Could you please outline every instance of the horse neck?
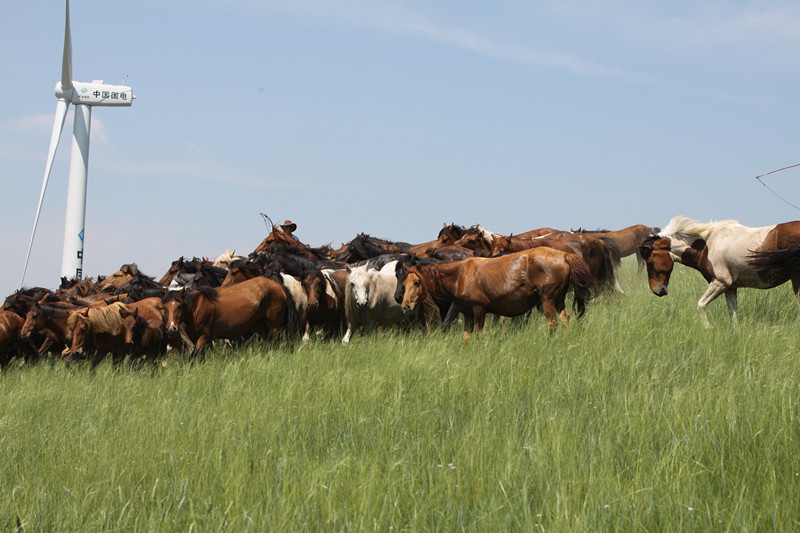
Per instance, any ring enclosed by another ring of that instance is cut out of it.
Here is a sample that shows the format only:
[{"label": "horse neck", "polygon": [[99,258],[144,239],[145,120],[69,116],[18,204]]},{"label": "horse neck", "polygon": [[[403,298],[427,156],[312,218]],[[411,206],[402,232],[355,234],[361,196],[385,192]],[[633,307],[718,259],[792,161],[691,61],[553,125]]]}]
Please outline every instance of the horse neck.
[{"label": "horse neck", "polygon": [[428,292],[431,296],[440,297],[449,297],[453,292],[454,286],[453,274],[458,272],[457,262],[450,262],[448,263],[436,263],[418,266],[418,270]]}]

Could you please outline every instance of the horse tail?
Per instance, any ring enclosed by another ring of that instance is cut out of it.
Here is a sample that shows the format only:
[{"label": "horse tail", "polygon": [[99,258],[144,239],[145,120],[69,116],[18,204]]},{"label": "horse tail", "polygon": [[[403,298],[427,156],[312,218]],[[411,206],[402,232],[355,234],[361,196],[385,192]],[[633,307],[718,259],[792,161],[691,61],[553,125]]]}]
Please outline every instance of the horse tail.
[{"label": "horse tail", "polygon": [[603,256],[602,279],[603,282],[616,288],[619,292],[623,292],[618,282],[617,276],[618,268],[620,267],[622,255],[619,246],[614,239],[603,236],[598,239],[601,244],[603,249]]},{"label": "horse tail", "polygon": [[576,312],[578,318],[584,314],[586,303],[596,297],[600,288],[600,283],[597,278],[593,275],[587,263],[580,255],[572,253],[565,253],[565,259],[570,268],[569,277],[569,284],[574,296],[573,304],[573,308]]},{"label": "horse tail", "polygon": [[748,257],[748,262],[760,276],[768,283],[772,285],[779,285],[787,281],[794,275],[800,273],[800,245],[796,245],[788,248],[773,251],[753,252]]},{"label": "horse tail", "polygon": [[280,284],[281,288],[286,297],[284,313],[284,329],[287,339],[296,339],[301,336],[305,325],[302,322],[300,313],[297,308],[297,304],[294,297],[292,295],[290,289],[283,284]]}]

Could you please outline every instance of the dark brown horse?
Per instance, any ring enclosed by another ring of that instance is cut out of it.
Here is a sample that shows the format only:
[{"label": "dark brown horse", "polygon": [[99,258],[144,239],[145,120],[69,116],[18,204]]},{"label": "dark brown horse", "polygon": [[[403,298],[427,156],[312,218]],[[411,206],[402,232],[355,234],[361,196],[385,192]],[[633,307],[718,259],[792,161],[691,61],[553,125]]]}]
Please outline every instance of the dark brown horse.
[{"label": "dark brown horse", "polygon": [[360,233],[332,257],[334,260],[346,263],[353,263],[386,254],[393,254],[406,252],[411,248],[410,244],[403,242],[396,242],[385,239],[374,237],[364,233]]},{"label": "dark brown horse", "polygon": [[339,269],[335,270],[329,269],[309,269],[300,278],[304,290],[307,296],[307,319],[306,330],[303,339],[308,341],[312,328],[321,327],[326,335],[340,334],[345,325],[344,302],[344,291],[347,275],[347,269]]},{"label": "dark brown horse", "polygon": [[21,353],[20,331],[24,321],[21,317],[12,311],[0,310],[0,368],[6,368],[15,355]]},{"label": "dark brown horse", "polygon": [[551,333],[560,317],[566,329],[569,318],[565,303],[566,294],[571,287],[574,294],[574,307],[581,313],[587,301],[594,297],[596,282],[583,259],[576,254],[541,247],[495,258],[470,258],[450,263],[433,264],[407,267],[405,282],[405,293],[402,301],[403,311],[412,312],[429,294],[450,299],[464,316],[464,341],[474,329],[477,336],[482,332],[486,313],[492,313],[504,316],[516,316],[540,305],[546,315]]},{"label": "dark brown horse", "polygon": [[172,261],[171,265],[166,272],[158,282],[160,285],[165,286],[169,285],[174,278],[179,274],[192,273],[198,272],[200,266],[206,264],[211,265],[211,262],[197,258],[196,257],[190,260],[187,260],[182,256],[176,260]]},{"label": "dark brown horse", "polygon": [[287,297],[282,287],[278,283],[263,277],[257,277],[228,287],[210,288],[203,287],[191,292],[183,290],[169,292],[163,299],[167,334],[174,335],[180,333],[191,341],[193,349],[192,356],[196,357],[206,345],[215,339],[236,339],[255,331],[265,337],[277,338],[284,324],[284,315],[287,305]]}]

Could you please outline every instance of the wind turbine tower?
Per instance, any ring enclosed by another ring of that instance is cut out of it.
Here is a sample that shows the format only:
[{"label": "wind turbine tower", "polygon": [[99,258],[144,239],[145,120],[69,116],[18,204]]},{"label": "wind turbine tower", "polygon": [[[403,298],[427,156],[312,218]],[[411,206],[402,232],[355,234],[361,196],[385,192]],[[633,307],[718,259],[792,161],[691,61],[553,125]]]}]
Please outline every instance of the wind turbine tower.
[{"label": "wind turbine tower", "polygon": [[100,80],[85,83],[72,80],[72,54],[69,9],[69,0],[66,0],[65,32],[61,79],[56,85],[55,94],[58,100],[41,191],[22,278],[23,285],[45,194],[55,155],[63,128],[69,105],[73,104],[75,108],[71,157],[70,162],[61,276],[71,279],[81,279],[83,272],[84,229],[91,119],[92,107],[99,106],[115,107],[131,105],[134,96],[130,87],[122,85],[109,85]]}]

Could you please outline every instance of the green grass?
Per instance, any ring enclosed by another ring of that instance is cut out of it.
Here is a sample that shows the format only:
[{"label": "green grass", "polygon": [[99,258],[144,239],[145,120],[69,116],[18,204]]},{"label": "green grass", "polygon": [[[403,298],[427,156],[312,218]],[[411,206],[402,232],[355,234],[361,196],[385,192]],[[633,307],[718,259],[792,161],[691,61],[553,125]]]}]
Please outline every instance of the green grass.
[{"label": "green grass", "polygon": [[460,331],[358,334],[346,349],[336,342],[315,341],[298,350],[255,344],[244,350],[219,349],[208,354],[205,365],[191,365],[182,357],[156,369],[112,371],[107,360],[93,376],[86,367],[47,363],[15,367],[0,377],[0,530],[13,531],[20,524],[25,531],[401,531],[730,531],[797,530],[800,526],[800,421],[798,417],[798,305],[788,288],[740,291],[740,325],[733,328],[723,300],[708,307],[713,329],[702,328],[695,306],[706,285],[697,273],[677,266],[667,298],[654,297],[628,260],[621,275],[626,295],[607,295],[589,305],[586,316],[550,337],[541,314],[519,326],[490,322],[484,335],[463,346]]}]

